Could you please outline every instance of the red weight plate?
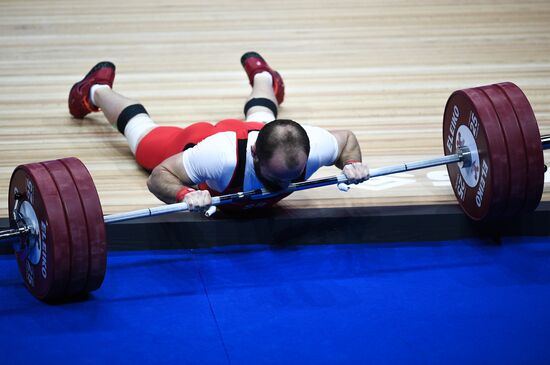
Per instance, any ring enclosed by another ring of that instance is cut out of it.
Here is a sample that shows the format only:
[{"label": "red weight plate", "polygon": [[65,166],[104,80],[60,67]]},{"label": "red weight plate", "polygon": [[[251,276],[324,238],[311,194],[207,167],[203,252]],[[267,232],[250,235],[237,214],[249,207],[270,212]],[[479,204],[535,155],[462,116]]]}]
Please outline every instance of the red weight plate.
[{"label": "red weight plate", "polygon": [[63,205],[71,243],[70,248],[70,254],[71,272],[69,282],[66,291],[66,296],[69,297],[84,292],[88,278],[89,254],[87,229],[82,204],[77,189],[69,173],[63,164],[58,161],[49,161],[41,163],[48,171],[52,177],[57,189]]},{"label": "red weight plate", "polygon": [[502,216],[507,201],[509,189],[509,174],[507,150],[499,120],[489,99],[480,90],[470,89],[456,91],[452,94],[446,104],[443,122],[444,154],[455,154],[458,146],[468,146],[472,152],[473,163],[471,167],[462,168],[457,164],[448,164],[447,168],[453,189],[461,207],[470,218],[477,220],[497,218]]},{"label": "red weight plate", "polygon": [[71,176],[77,188],[83,206],[88,229],[89,255],[90,260],[89,265],[89,269],[88,282],[86,287],[86,291],[92,291],[98,289],[103,282],[106,270],[107,250],[105,227],[102,210],[98,194],[89,171],[81,161],[75,158],[67,158],[58,160],[64,164]]},{"label": "red weight plate", "polygon": [[527,172],[526,176],[527,190],[525,206],[525,211],[534,211],[540,202],[542,196],[544,185],[544,159],[541,141],[541,137],[535,115],[527,98],[520,88],[511,82],[501,83],[496,85],[507,95],[508,99],[514,110],[520,126],[526,149],[527,159]]},{"label": "red weight plate", "polygon": [[509,187],[509,193],[507,205],[504,216],[512,216],[516,215],[522,211],[524,206],[526,195],[527,159],[525,145],[519,123],[516,117],[513,109],[503,91],[495,85],[479,87],[487,96],[490,100],[498,116],[505,140],[508,152],[509,173],[510,178]]},{"label": "red weight plate", "polygon": [[43,166],[37,163],[18,166],[15,170],[10,181],[9,194],[8,198],[10,217],[10,224],[13,228],[16,224],[11,214],[14,208],[16,195],[21,194],[28,212],[32,210],[39,230],[37,248],[38,255],[36,262],[32,262],[30,257],[23,252],[16,253],[17,260],[20,272],[29,291],[37,298],[47,301],[62,298],[70,278],[70,240],[64,214],[62,202],[51,176]]}]

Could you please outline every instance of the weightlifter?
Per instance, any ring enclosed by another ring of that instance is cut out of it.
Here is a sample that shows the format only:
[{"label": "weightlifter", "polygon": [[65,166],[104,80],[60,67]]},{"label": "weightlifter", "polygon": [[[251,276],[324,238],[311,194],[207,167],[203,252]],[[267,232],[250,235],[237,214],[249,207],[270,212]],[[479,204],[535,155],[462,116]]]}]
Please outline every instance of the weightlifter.
[{"label": "weightlifter", "polygon": [[[359,183],[369,179],[369,168],[362,162],[360,147],[354,134],[347,130],[330,131],[317,127],[301,125],[291,120],[277,119],[278,106],[284,101],[284,83],[282,77],[256,52],[247,52],[241,58],[241,63],[248,77],[252,89],[244,107],[245,120],[225,119],[214,125],[206,122],[195,123],[185,128],[160,126],[152,120],[143,105],[112,90],[115,74],[115,65],[110,62],[101,62],[94,66],[83,79],[72,86],[68,99],[70,113],[77,118],[84,118],[88,113],[102,111],[107,120],[125,136],[138,164],[151,173],[148,182],[148,189],[159,199],[167,203],[185,201],[191,210],[203,210],[211,204],[211,197],[241,191],[247,191],[264,187],[272,191],[284,190],[290,183],[308,179],[319,167],[334,165],[341,169],[351,183]],[[255,208],[274,204],[287,195],[280,195],[273,199],[247,202],[238,205],[239,208]]]}]

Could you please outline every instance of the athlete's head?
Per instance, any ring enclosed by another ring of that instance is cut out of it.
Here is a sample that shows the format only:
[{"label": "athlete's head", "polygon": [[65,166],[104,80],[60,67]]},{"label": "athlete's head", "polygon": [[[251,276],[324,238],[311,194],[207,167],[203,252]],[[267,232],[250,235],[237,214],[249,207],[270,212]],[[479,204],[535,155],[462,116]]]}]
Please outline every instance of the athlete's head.
[{"label": "athlete's head", "polygon": [[305,169],[310,149],[309,139],[304,128],[297,123],[291,120],[276,120],[265,125],[260,131],[255,144],[252,148],[252,152],[254,157],[254,164],[256,175],[266,188],[273,190],[278,190],[286,188],[291,182],[301,177]]}]

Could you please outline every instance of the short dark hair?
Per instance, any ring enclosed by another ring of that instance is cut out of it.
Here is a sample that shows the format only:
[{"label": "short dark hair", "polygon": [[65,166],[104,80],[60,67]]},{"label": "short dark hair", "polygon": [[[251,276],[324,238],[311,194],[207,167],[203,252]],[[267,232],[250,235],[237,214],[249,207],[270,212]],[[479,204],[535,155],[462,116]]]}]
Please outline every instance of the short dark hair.
[{"label": "short dark hair", "polygon": [[256,155],[261,162],[267,162],[272,158],[275,151],[280,149],[285,152],[285,165],[290,168],[296,167],[299,162],[296,157],[301,152],[305,153],[308,157],[310,149],[310,142],[307,134],[304,128],[299,124],[294,121],[285,119],[279,119],[268,123],[260,130],[256,142]]}]

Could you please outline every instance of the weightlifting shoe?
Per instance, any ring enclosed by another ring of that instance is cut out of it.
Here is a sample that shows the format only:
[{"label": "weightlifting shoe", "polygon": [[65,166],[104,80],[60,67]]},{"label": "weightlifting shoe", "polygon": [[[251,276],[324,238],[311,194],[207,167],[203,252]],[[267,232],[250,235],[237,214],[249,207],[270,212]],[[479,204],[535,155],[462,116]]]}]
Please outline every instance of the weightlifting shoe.
[{"label": "weightlifting shoe", "polygon": [[249,79],[250,85],[253,86],[254,75],[258,73],[266,71],[270,73],[272,77],[273,81],[273,88],[278,104],[282,104],[284,97],[284,83],[282,78],[280,74],[276,71],[272,69],[262,57],[262,56],[255,52],[246,52],[241,58],[241,64],[246,72]]},{"label": "weightlifting shoe", "polygon": [[103,84],[112,87],[115,75],[115,65],[107,61],[99,63],[92,68],[82,80],[73,85],[70,91],[68,100],[69,110],[72,115],[77,118],[82,118],[91,112],[99,111],[99,108],[92,103],[90,99],[90,89],[95,84]]}]

